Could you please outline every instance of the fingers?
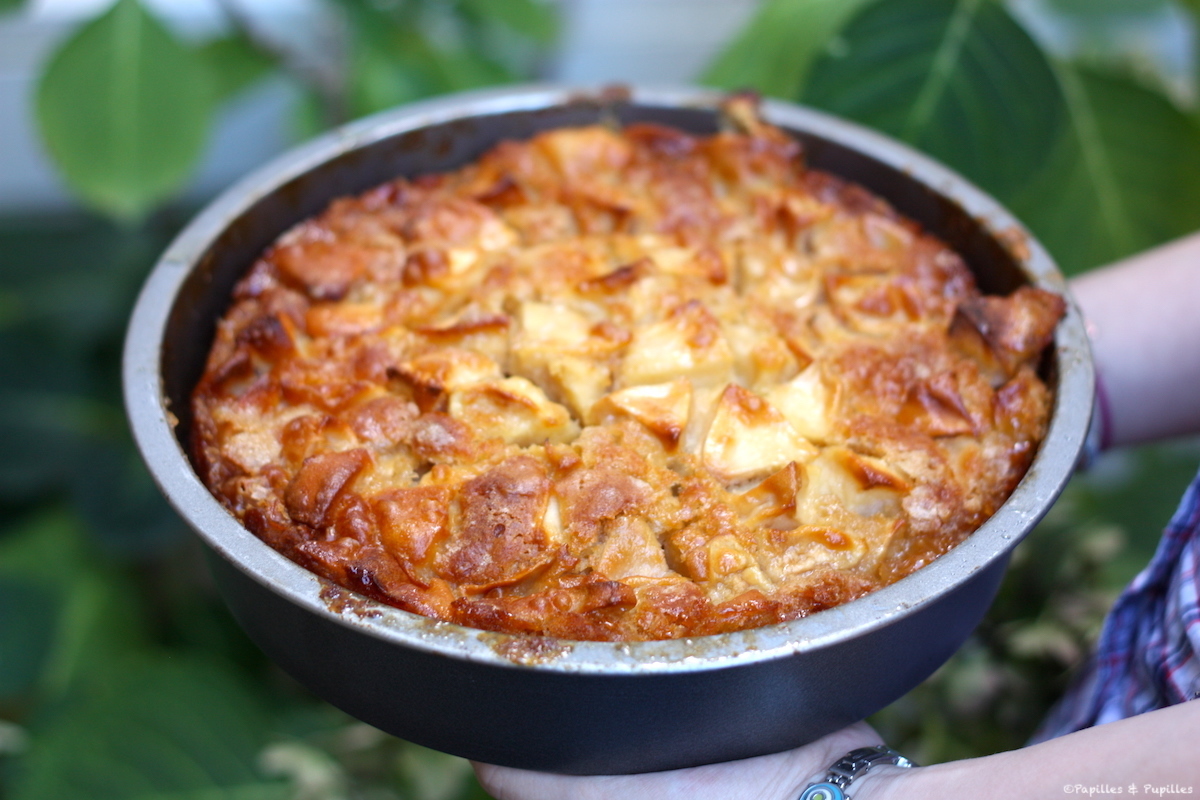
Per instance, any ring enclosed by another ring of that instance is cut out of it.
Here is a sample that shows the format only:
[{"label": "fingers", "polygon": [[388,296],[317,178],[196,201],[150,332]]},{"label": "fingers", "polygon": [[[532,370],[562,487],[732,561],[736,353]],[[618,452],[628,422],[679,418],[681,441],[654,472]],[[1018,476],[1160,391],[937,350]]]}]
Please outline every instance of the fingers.
[{"label": "fingers", "polygon": [[497,800],[624,800],[643,797],[655,800],[793,800],[815,775],[821,775],[838,758],[850,750],[881,742],[878,736],[866,723],[859,723],[806,746],[782,753],[742,760],[673,771],[635,775],[597,776],[568,776],[534,772],[478,763],[474,765],[481,784]]}]

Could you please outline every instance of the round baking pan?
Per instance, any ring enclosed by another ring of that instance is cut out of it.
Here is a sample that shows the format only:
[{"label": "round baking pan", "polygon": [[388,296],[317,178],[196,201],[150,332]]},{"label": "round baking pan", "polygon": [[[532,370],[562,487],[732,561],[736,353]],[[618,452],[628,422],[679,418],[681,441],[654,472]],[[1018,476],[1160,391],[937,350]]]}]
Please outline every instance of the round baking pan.
[{"label": "round baking pan", "polygon": [[[186,451],[190,394],[202,371],[217,320],[228,304],[232,287],[260,252],[291,225],[322,210],[329,201],[392,179],[459,167],[502,139],[525,138],[545,129],[591,123],[652,121],[703,134],[718,129],[720,93],[694,89],[597,91],[535,86],[471,93],[412,105],[349,125],[284,155],[220,196],[185,229],[163,255],[143,288],[129,327],[123,364],[126,404],[136,441],[161,490],[207,546],[217,584],[238,622],[267,655],[318,696],[390,734],[479,761],[578,775],[654,771],[754,756],[798,746],[872,714],[910,690],[951,656],[978,623],[993,598],[1013,548],[1052,505],[1074,469],[1092,410],[1093,374],[1084,327],[1072,303],[1042,368],[1056,395],[1049,432],[1025,478],[994,516],[957,548],[914,574],[861,599],[788,623],[717,636],[639,643],[576,642],[485,632],[423,618],[355,595],[318,578],[264,545],[219,504],[198,479]],[[764,100],[761,115],[801,140],[809,165],[864,185],[962,253],[985,291],[1004,294],[1027,282],[1065,295],[1065,282],[1044,251],[998,203],[932,160],[883,136],[809,109]]]}]

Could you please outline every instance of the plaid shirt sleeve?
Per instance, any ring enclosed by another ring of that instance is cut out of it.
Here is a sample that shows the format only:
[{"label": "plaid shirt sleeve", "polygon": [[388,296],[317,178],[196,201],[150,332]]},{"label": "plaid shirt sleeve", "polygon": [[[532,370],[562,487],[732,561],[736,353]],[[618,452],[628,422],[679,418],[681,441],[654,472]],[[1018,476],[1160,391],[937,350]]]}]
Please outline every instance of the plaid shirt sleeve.
[{"label": "plaid shirt sleeve", "polygon": [[1152,561],[1121,594],[1106,620],[1094,655],[1033,738],[1035,742],[1200,697],[1200,475],[1196,476],[1164,532]]}]

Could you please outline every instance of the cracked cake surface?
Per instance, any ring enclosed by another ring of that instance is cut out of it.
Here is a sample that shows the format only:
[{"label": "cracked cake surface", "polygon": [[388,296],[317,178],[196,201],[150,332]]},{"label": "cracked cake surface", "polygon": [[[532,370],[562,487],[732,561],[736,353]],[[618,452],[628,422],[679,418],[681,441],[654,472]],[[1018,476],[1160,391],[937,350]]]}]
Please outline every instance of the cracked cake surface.
[{"label": "cracked cake surface", "polygon": [[652,124],[555,129],[523,141],[504,141],[457,171],[389,181],[292,227],[255,262],[235,289],[193,399],[192,452],[204,482],[248,529],[293,560],[341,586],[409,611],[482,629],[591,640],[648,640],[721,633],[793,619],[855,598],[905,576],[954,547],[994,513],[1023,476],[1046,429],[1052,397],[1036,370],[1065,306],[1058,295],[1025,286],[1004,297],[981,295],[963,258],[861,187],[805,166],[801,145],[734,102],[727,110],[732,130],[703,137]]}]

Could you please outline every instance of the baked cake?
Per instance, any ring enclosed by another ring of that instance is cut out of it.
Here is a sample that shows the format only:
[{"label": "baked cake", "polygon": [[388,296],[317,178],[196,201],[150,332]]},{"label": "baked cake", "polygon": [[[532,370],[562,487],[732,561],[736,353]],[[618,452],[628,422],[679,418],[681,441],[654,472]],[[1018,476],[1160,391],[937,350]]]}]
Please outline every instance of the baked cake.
[{"label": "baked cake", "polygon": [[983,296],[963,258],[860,186],[806,167],[800,143],[757,118],[752,104],[739,98],[725,109],[729,130],[704,137],[653,124],[559,129],[500,144],[455,172],[392,180],[294,226],[260,257],[237,286],[194,396],[193,456],[208,487],[248,529],[296,562],[343,587],[408,611],[481,629],[587,640],[648,640],[720,633],[790,620],[851,600],[913,572],[960,543],[1000,506],[1024,474],[1046,429],[1052,398],[1037,369],[1065,305],[1056,294],[1026,286],[1007,296]]}]

